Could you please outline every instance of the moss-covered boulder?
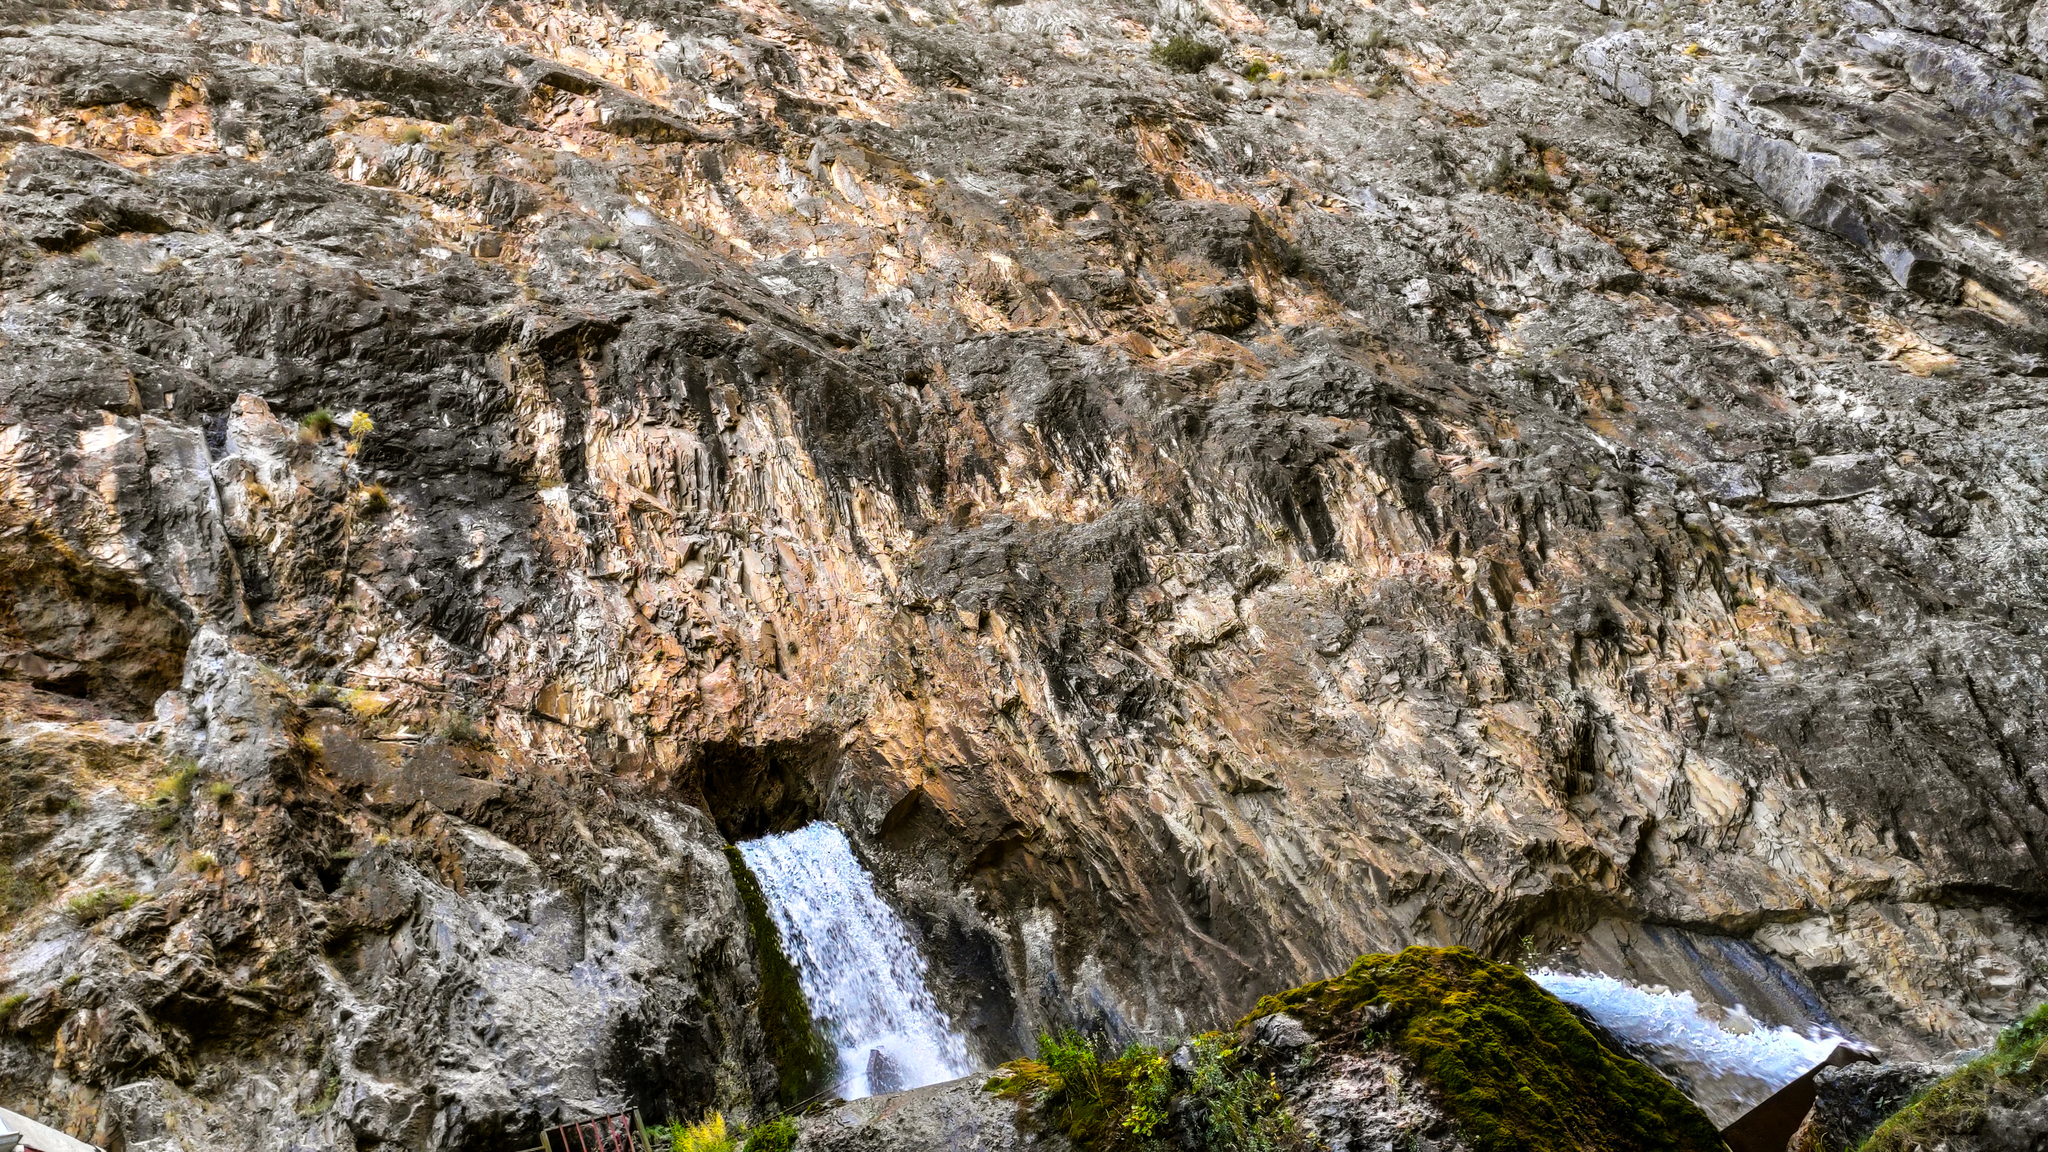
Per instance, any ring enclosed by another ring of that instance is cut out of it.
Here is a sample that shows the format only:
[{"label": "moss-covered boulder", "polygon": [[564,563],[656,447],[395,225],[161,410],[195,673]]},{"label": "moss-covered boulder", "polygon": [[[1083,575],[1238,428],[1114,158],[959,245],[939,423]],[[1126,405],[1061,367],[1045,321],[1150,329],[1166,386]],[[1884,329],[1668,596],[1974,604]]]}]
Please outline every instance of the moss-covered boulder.
[{"label": "moss-covered boulder", "polygon": [[749,923],[760,968],[760,993],[756,1013],[778,1071],[778,1100],[784,1108],[796,1106],[829,1084],[837,1056],[814,1020],[800,984],[797,970],[784,952],[760,887],[738,848],[728,843],[724,848]]},{"label": "moss-covered boulder", "polygon": [[1248,1020],[1284,1011],[1298,1018],[1321,1039],[1354,1043],[1386,1042],[1411,1059],[1442,1096],[1446,1110],[1476,1152],[1722,1152],[1724,1145],[1706,1114],[1646,1065],[1610,1050],[1563,1004],[1517,969],[1488,961],[1468,950],[1413,947],[1397,955],[1375,954],[1360,958],[1345,974],[1262,999]]}]

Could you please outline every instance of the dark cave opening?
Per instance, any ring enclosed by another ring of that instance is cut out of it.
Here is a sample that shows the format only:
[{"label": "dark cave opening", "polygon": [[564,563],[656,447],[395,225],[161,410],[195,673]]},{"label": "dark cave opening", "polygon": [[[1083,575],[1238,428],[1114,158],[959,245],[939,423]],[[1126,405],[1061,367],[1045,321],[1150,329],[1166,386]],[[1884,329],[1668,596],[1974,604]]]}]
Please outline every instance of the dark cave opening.
[{"label": "dark cave opening", "polygon": [[825,790],[842,753],[838,734],[822,731],[799,739],[751,744],[720,742],[703,744],[688,776],[686,787],[728,840],[734,842],[795,829],[821,817]]}]

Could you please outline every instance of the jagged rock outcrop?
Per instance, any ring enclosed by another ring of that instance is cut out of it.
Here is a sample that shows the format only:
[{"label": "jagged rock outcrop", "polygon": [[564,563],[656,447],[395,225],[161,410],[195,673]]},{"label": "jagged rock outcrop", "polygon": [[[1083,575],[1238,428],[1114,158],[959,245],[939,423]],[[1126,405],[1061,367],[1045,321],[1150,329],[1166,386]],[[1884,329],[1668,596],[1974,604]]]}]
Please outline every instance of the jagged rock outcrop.
[{"label": "jagged rock outcrop", "polygon": [[1860,1062],[1823,1070],[1815,1076],[1816,1096],[1811,1112],[1793,1146],[1800,1152],[1831,1152],[1836,1149],[1853,1149],[1861,1146],[1879,1126],[1922,1091],[1954,1069],[1950,1066],[1913,1062],[1869,1063]]},{"label": "jagged rock outcrop", "polygon": [[[2048,990],[2048,729],[2043,700],[2039,15],[2014,4],[1446,4],[684,3],[290,2],[241,12],[4,5],[0,26],[0,643],[8,765],[0,1092],[80,1131],[139,1146],[205,1129],[218,1147],[483,1148],[568,1110],[636,1100],[655,1113],[764,1106],[778,1080],[749,1004],[756,962],[720,841],[822,815],[845,823],[923,936],[949,1007],[992,1061],[1056,1022],[1185,1035],[1234,1004],[1409,941],[1545,948],[1652,927],[1748,949],[1862,1037],[1913,1056],[1977,1043]],[[1220,50],[1202,74],[1172,72],[1150,53],[1177,34]]]}]

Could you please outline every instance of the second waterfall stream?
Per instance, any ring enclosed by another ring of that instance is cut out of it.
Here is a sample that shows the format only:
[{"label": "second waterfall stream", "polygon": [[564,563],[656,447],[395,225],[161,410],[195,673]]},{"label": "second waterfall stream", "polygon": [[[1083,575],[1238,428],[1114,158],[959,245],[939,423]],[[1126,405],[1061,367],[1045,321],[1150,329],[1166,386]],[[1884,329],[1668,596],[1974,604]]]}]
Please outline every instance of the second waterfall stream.
[{"label": "second waterfall stream", "polygon": [[810,1007],[839,1054],[837,1095],[850,1099],[950,1080],[973,1072],[964,1041],[932,996],[926,982],[927,966],[899,917],[879,896],[843,832],[834,825],[818,821],[797,830],[741,843],[739,849],[758,883]]}]

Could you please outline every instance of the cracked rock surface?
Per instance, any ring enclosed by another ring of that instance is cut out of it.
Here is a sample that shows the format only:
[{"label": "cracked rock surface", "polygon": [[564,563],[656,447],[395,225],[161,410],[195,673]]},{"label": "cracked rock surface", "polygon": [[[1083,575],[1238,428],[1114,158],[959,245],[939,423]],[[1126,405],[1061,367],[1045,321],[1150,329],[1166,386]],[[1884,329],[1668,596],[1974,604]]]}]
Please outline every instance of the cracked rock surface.
[{"label": "cracked rock surface", "polygon": [[[0,5],[0,1096],[112,1148],[480,1149],[527,1145],[545,1120],[633,1103],[654,1119],[766,1109],[777,1080],[753,1006],[760,968],[721,844],[820,817],[839,821],[922,940],[944,1004],[986,1063],[1063,1024],[1158,1040],[1222,1023],[1233,1007],[1408,942],[1575,949],[1678,985],[1728,956],[1801,1010],[1911,1059],[1976,1045],[2048,991],[2048,549],[2044,549],[2044,10],[2014,0],[1016,3],[283,0],[241,8]],[[1218,50],[1201,73],[1171,71],[1152,51],[1180,35]]]}]

